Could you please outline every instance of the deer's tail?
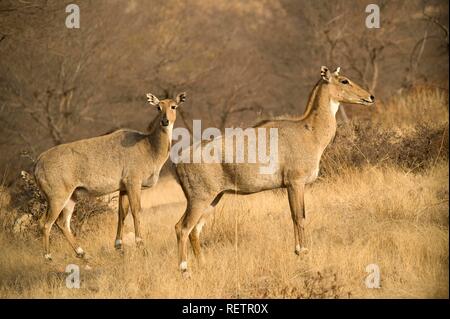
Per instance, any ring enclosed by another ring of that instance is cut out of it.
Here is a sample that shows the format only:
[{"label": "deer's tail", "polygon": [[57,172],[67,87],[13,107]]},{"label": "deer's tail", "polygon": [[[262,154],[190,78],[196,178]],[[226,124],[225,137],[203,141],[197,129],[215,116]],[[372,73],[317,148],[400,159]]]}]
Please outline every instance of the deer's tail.
[{"label": "deer's tail", "polygon": [[[42,191],[36,179],[34,174],[35,164],[33,166],[33,173],[30,173],[26,171],[22,170],[20,174],[25,184],[26,189],[27,189],[32,193],[31,196],[41,203],[46,203],[47,199],[45,195]],[[45,212],[40,216],[39,221],[39,225],[42,227],[47,214]]]}]

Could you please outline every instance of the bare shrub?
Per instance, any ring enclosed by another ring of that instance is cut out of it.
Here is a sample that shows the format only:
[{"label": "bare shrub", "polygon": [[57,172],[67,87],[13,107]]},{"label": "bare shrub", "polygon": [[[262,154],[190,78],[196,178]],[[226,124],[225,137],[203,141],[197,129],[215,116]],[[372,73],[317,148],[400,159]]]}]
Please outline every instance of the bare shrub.
[{"label": "bare shrub", "polygon": [[338,174],[342,169],[350,167],[360,167],[366,165],[385,165],[390,164],[397,165],[409,170],[421,169],[425,168],[439,160],[448,160],[448,150],[449,146],[448,131],[448,123],[440,126],[421,124],[410,130],[386,129],[379,126],[375,126],[371,123],[367,121],[355,121],[347,125],[343,125],[338,128],[334,142],[325,150],[321,164],[322,169],[321,174],[328,175]]},{"label": "bare shrub", "polygon": [[9,208],[11,200],[11,195],[8,188],[3,185],[0,185],[0,229],[2,229],[14,219],[13,214],[9,212]]},{"label": "bare shrub", "polygon": [[[32,176],[26,172],[22,174],[22,178],[18,179],[10,191],[12,194],[13,199],[10,206],[10,217],[6,222],[1,218],[5,228],[10,231],[30,234],[34,236],[40,235],[40,221],[46,212],[48,204],[45,195],[41,192]],[[82,192],[76,192],[77,202],[75,208],[71,226],[73,231],[76,235],[80,235],[83,230],[89,231],[93,229],[86,226],[88,220],[94,216],[113,211],[105,200],[98,198],[92,197]],[[16,222],[23,220],[26,215],[31,216],[29,225],[25,227],[20,227]]]},{"label": "bare shrub", "polygon": [[[75,217],[72,224],[73,229],[75,234],[79,236],[82,232],[84,233],[96,231],[98,228],[98,224],[94,222],[95,217],[106,213],[107,214],[111,213],[114,214],[114,212],[105,200],[87,195],[86,193],[82,195],[78,195],[77,202],[74,212]],[[92,224],[87,222],[93,220]]]}]

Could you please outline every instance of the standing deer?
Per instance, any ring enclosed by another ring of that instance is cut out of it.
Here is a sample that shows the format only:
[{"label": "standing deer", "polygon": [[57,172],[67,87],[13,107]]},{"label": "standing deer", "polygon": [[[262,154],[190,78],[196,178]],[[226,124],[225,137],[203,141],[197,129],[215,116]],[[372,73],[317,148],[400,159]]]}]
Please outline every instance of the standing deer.
[{"label": "standing deer", "polygon": [[41,220],[43,232],[44,256],[46,260],[51,260],[49,245],[49,238],[51,229],[55,221],[80,259],[85,256],[85,252],[76,242],[70,227],[70,221],[76,202],[77,192],[83,191],[95,196],[100,196],[119,191],[119,212],[117,232],[115,247],[120,250],[122,246],[123,223],[130,206],[134,221],[136,245],[143,246],[140,227],[141,195],[141,189],[151,187],[157,183],[161,168],[167,159],[170,151],[173,125],[176,119],[176,108],[185,101],[187,95],[183,92],[177,95],[175,99],[165,99],[160,101],[157,97],[151,94],[147,94],[148,102],[157,108],[158,114],[151,123],[147,134],[132,130],[121,129],[106,135],[77,141],[56,146],[46,151],[40,155],[35,165],[34,174],[37,184],[45,195],[48,202],[48,210]]},{"label": "standing deer", "polygon": [[[311,183],[316,180],[319,170],[319,163],[324,150],[334,137],[336,130],[336,122],[335,115],[341,103],[369,105],[374,102],[374,96],[351,81],[346,77],[339,74],[340,68],[331,73],[327,67],[321,66],[321,78],[311,92],[305,112],[302,116],[285,119],[277,119],[264,121],[253,127],[258,128],[276,128],[278,132],[278,169],[272,174],[259,174],[259,165],[252,163],[225,163],[222,159],[221,163],[179,163],[176,167],[177,175],[187,200],[187,209],[175,227],[178,244],[180,270],[184,274],[188,274],[187,259],[187,239],[189,238],[195,255],[199,261],[203,261],[200,247],[199,236],[208,214],[226,192],[233,192],[247,194],[278,188],[287,188],[289,204],[294,227],[295,247],[295,253],[299,255],[307,250],[304,246],[304,227],[305,219],[304,194],[305,185]],[[226,137],[222,137],[222,154],[228,153],[226,149],[230,144],[225,142]]]}]

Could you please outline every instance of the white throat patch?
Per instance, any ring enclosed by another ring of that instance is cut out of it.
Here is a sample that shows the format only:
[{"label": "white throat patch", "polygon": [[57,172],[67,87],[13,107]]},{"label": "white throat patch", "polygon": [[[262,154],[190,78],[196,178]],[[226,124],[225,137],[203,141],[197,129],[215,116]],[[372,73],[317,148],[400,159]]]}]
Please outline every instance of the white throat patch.
[{"label": "white throat patch", "polygon": [[330,100],[330,110],[333,116],[335,116],[339,108],[340,103],[334,100]]},{"label": "white throat patch", "polygon": [[173,128],[174,124],[172,123],[170,124],[166,127],[163,127],[164,130],[168,133],[170,141],[171,139],[172,141],[172,136]]}]

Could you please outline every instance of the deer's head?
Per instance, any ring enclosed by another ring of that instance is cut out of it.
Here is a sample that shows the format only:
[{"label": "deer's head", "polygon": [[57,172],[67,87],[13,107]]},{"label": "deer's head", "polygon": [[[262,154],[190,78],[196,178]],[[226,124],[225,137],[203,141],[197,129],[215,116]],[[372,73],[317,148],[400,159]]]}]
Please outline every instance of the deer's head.
[{"label": "deer's head", "polygon": [[330,95],[331,99],[337,102],[342,103],[369,105],[373,104],[375,100],[374,96],[346,77],[340,74],[340,68],[338,67],[334,72],[330,72],[330,70],[325,66],[321,66],[321,76],[324,81],[328,83]]},{"label": "deer's head", "polygon": [[164,128],[172,128],[174,123],[176,119],[176,110],[186,99],[186,94],[187,93],[183,92],[179,94],[173,99],[166,99],[160,100],[154,95],[150,93],[147,94],[148,101],[151,105],[155,106],[160,115],[160,120],[159,124]]}]

